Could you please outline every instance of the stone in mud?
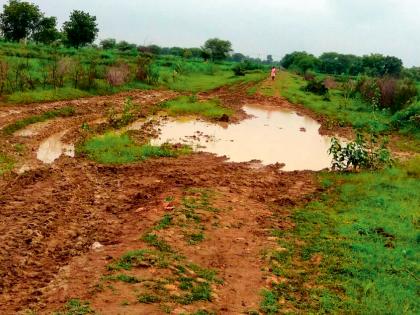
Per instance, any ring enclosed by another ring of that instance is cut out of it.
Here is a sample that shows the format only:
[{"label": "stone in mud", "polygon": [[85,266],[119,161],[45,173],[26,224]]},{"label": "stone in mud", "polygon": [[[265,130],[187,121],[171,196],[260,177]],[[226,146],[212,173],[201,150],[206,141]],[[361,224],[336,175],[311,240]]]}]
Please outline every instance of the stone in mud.
[{"label": "stone in mud", "polygon": [[102,244],[98,242],[94,242],[91,247],[93,250],[97,250],[102,248],[103,247],[105,246],[103,245]]}]

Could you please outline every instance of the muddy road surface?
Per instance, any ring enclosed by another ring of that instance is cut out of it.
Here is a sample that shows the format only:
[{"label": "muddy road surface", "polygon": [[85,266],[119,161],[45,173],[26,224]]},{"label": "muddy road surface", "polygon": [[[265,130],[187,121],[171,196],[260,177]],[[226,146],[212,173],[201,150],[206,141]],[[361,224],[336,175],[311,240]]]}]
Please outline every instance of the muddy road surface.
[{"label": "muddy road surface", "polygon": [[[54,119],[34,128],[34,132],[1,136],[1,144],[4,151],[16,160],[14,171],[0,178],[0,314],[24,314],[30,310],[42,315],[68,310],[69,301],[86,301],[97,314],[192,314],[200,310],[221,314],[237,314],[258,310],[261,299],[260,290],[270,287],[273,277],[267,268],[263,253],[278,246],[272,235],[273,229],[289,229],[294,227],[290,218],[292,207],[310,200],[317,192],[316,173],[309,171],[282,171],[279,165],[264,166],[254,161],[239,163],[228,162],[226,158],[206,153],[194,153],[176,158],[161,158],[125,165],[100,165],[77,154],[74,158],[64,155],[48,164],[41,162],[37,157],[37,151],[41,143],[53,135],[65,131],[64,143],[77,143],[82,135],[80,126],[84,123],[104,120],[111,103],[120,109],[127,96],[147,110],[178,94],[170,91],[145,91],[73,101],[8,107],[2,107],[0,111],[0,128],[28,116],[65,106],[75,106],[76,116]],[[240,109],[247,104],[260,104],[289,108],[303,115],[306,111],[280,99],[246,95],[244,90],[234,91],[221,89],[210,93],[200,94],[202,98],[218,96],[224,105],[236,110],[231,123],[238,122],[247,115]],[[24,145],[25,151],[15,152],[16,144]],[[311,116],[322,124],[322,117]]]}]

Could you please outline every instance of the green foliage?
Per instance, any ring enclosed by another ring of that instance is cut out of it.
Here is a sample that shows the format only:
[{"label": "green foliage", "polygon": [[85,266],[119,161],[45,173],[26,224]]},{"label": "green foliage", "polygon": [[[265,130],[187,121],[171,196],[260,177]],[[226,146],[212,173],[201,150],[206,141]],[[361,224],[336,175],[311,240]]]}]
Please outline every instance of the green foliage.
[{"label": "green foliage", "polygon": [[268,315],[271,315],[278,314],[280,307],[278,303],[278,297],[275,292],[267,290],[263,290],[262,293],[263,299],[260,305],[260,307],[261,311]]},{"label": "green foliage", "polygon": [[32,37],[35,42],[46,44],[50,44],[54,42],[59,39],[61,35],[57,29],[57,21],[56,17],[43,17],[39,22],[37,25],[36,29]]},{"label": "green foliage", "polygon": [[48,111],[42,114],[38,115],[31,116],[17,121],[3,128],[3,132],[7,134],[11,134],[30,125],[38,122],[42,122],[47,120],[59,117],[70,117],[75,115],[75,108],[68,106],[59,109]]},{"label": "green foliage", "polygon": [[161,301],[160,297],[159,297],[155,295],[149,294],[142,294],[138,296],[138,300],[140,303],[149,304],[157,303]]},{"label": "green foliage", "polygon": [[325,95],[328,93],[328,89],[325,85],[322,79],[321,80],[317,79],[312,79],[314,80],[309,80],[304,90],[318,95]]},{"label": "green foliage", "polygon": [[37,90],[26,92],[17,92],[10,94],[7,98],[7,102],[15,104],[27,104],[37,102],[55,101],[76,99],[84,97],[91,96],[91,94],[87,92],[72,88],[68,87],[49,90]]},{"label": "green foliage", "polygon": [[78,10],[74,10],[70,16],[70,20],[63,24],[63,31],[66,37],[66,42],[69,46],[78,47],[93,43],[99,31],[96,21],[96,17],[92,16],[88,13]]},{"label": "green foliage", "polygon": [[281,61],[281,64],[284,68],[292,70],[302,74],[309,70],[315,70],[317,66],[318,61],[316,57],[311,54],[309,54],[305,52],[294,52],[290,54],[286,54]]},{"label": "green foliage", "polygon": [[86,141],[81,148],[81,152],[87,154],[88,157],[100,163],[109,164],[119,164],[130,163],[143,160],[154,157],[175,157],[181,154],[185,154],[189,152],[189,150],[185,148],[177,149],[175,150],[168,146],[153,146],[149,144],[138,145],[133,142],[127,134],[118,134],[110,132],[102,136],[96,136]]},{"label": "green foliage", "polygon": [[154,229],[157,230],[167,229],[172,223],[173,218],[172,217],[171,215],[167,214],[164,215],[164,216],[158,223]]},{"label": "green foliage", "polygon": [[369,134],[369,139],[367,142],[364,136],[360,133],[356,135],[356,140],[343,145],[340,142],[336,137],[332,138],[330,147],[328,153],[333,157],[332,168],[336,170],[365,169],[377,169],[392,165],[393,161],[390,152],[386,147],[387,139],[383,140],[378,146],[378,136],[374,134]]},{"label": "green foliage", "polygon": [[208,118],[215,119],[221,118],[224,115],[230,116],[234,113],[232,110],[225,108],[221,106],[219,100],[198,101],[195,99],[184,96],[178,98],[167,102],[163,104],[163,108],[171,115],[175,116],[182,115],[201,115]]},{"label": "green foliage", "polygon": [[135,284],[140,282],[140,280],[138,278],[124,274],[117,274],[119,275],[114,275],[106,276],[102,278],[103,280],[114,281],[118,281],[131,284]]},{"label": "green foliage", "polygon": [[0,176],[7,172],[11,171],[13,168],[13,166],[14,164],[12,159],[5,155],[0,152]]},{"label": "green foliage", "polygon": [[18,41],[30,37],[35,31],[37,27],[39,22],[42,18],[42,14],[38,6],[25,1],[15,0],[10,0],[8,4],[4,4],[3,11],[0,15],[0,27],[2,34],[6,40],[13,41]]},{"label": "green foliage", "polygon": [[232,45],[230,41],[222,40],[217,38],[213,38],[206,41],[202,49],[203,49],[204,57],[206,59],[210,59],[214,61],[218,61],[223,60],[227,57],[229,52],[232,51]]},{"label": "green foliage", "polygon": [[413,134],[419,136],[420,134],[420,101],[411,105],[403,110],[396,113],[392,116],[391,122],[395,127],[403,130],[403,132]]},{"label": "green foliage", "polygon": [[[293,216],[296,226],[295,230],[283,232],[280,241],[285,242],[293,249],[295,259],[300,255],[307,260],[307,265],[300,265],[301,272],[294,272],[295,265],[284,266],[285,276],[292,285],[280,287],[275,291],[305,313],[386,314],[415,314],[420,307],[418,296],[419,256],[420,252],[418,226],[419,215],[418,192],[420,188],[420,161],[418,157],[396,167],[376,172],[368,172],[344,174],[323,174],[321,178],[332,182],[331,191],[301,209],[295,210]],[[315,269],[310,259],[316,256],[322,257],[322,263]],[[308,279],[312,279],[313,287],[307,288]],[[296,246],[296,239],[301,241],[302,246]]]},{"label": "green foliage", "polygon": [[155,234],[151,233],[147,233],[149,234],[144,235],[142,239],[143,240],[148,244],[158,249],[159,251],[164,252],[172,252],[172,249],[168,243],[161,239]]},{"label": "green foliage", "polygon": [[117,43],[116,39],[112,38],[107,38],[109,39],[104,39],[100,41],[100,46],[103,48],[101,49],[107,50],[116,48],[117,44]]},{"label": "green foliage", "polygon": [[81,301],[78,299],[70,299],[66,304],[64,308],[64,311],[61,311],[53,314],[60,315],[80,315],[91,314],[95,314],[95,313],[91,308],[89,302]]}]

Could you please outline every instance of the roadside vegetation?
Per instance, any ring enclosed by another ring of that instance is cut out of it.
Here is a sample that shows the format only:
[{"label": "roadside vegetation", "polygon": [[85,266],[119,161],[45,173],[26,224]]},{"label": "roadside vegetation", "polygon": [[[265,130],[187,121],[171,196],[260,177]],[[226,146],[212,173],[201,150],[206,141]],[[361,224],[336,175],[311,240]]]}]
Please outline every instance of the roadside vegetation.
[{"label": "roadside vegetation", "polygon": [[189,147],[175,148],[169,145],[155,146],[148,144],[138,145],[126,134],[119,134],[112,132],[106,134],[101,136],[95,136],[87,140],[81,147],[80,152],[85,154],[90,158],[100,163],[107,164],[118,164],[131,163],[144,160],[148,158],[159,157],[175,157],[184,154],[188,154],[190,151]]},{"label": "roadside vegetation", "polygon": [[279,301],[298,310],[317,313],[347,313],[415,314],[420,307],[417,296],[419,273],[419,236],[417,230],[419,208],[417,194],[419,190],[420,176],[419,157],[390,169],[374,172],[363,172],[359,174],[348,174],[326,173],[320,175],[320,181],[325,191],[315,200],[293,212],[293,219],[297,227],[290,231],[274,230],[273,234],[277,237],[282,250],[273,252],[269,259],[274,274],[284,279],[281,283],[274,283],[272,291],[265,291],[261,308],[268,314],[276,314],[281,308]]},{"label": "roadside vegetation", "polygon": [[42,122],[52,119],[60,117],[70,117],[75,115],[75,108],[68,106],[67,107],[63,107],[59,109],[48,111],[42,114],[38,115],[34,115],[15,122],[3,128],[3,132],[9,135],[30,125],[35,123]]},{"label": "roadside vegetation", "polygon": [[189,97],[183,96],[176,99],[167,102],[162,106],[171,116],[188,115],[200,115],[212,119],[219,119],[225,115],[230,117],[233,113],[233,111],[224,107],[220,106],[220,101],[216,99],[212,100],[203,101],[199,101],[196,96],[191,96]]}]

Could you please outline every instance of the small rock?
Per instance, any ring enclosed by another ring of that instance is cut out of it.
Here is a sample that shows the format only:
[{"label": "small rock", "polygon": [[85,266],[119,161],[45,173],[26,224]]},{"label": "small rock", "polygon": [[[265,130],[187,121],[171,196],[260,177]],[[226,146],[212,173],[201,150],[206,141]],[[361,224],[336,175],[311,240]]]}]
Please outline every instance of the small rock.
[{"label": "small rock", "polygon": [[300,129],[301,132],[306,132],[306,128],[302,127]]},{"label": "small rock", "polygon": [[93,250],[97,250],[105,246],[103,245],[98,242],[94,242],[91,247]]}]

